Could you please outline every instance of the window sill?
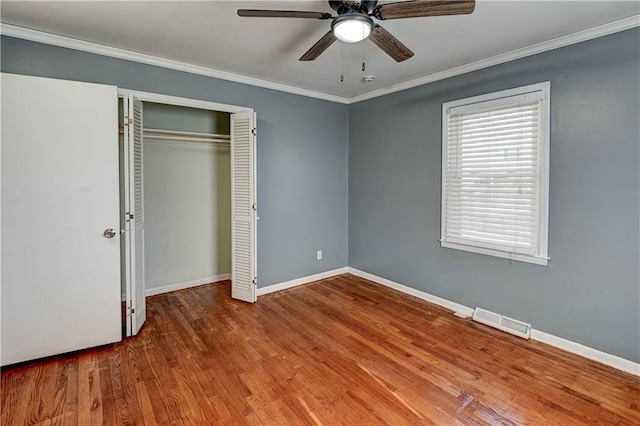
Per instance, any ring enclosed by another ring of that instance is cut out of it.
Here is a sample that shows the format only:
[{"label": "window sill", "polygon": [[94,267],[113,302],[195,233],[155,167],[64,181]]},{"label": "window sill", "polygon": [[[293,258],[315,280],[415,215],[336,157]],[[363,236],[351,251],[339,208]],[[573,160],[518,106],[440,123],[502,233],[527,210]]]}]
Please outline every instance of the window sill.
[{"label": "window sill", "polygon": [[545,266],[547,266],[549,260],[548,258],[536,257],[527,255],[511,253],[502,251],[478,247],[460,244],[441,241],[441,246],[447,248],[482,254],[497,257],[529,263]]}]

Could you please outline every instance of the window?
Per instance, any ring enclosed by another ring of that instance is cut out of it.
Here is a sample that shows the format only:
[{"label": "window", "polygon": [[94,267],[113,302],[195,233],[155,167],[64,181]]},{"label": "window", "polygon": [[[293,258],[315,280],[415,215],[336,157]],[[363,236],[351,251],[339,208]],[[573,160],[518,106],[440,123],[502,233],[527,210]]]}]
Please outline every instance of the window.
[{"label": "window", "polygon": [[449,102],[443,104],[442,203],[441,246],[533,263],[547,265],[548,215],[549,105],[550,82]]}]

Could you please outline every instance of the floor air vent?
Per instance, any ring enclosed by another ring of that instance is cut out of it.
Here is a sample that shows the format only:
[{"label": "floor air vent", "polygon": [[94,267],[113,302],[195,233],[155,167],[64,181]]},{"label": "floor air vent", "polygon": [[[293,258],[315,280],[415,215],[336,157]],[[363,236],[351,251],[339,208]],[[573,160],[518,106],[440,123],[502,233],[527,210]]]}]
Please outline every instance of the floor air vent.
[{"label": "floor air vent", "polygon": [[526,339],[530,339],[531,329],[531,325],[520,321],[497,314],[481,308],[476,307],[473,314],[473,320]]}]

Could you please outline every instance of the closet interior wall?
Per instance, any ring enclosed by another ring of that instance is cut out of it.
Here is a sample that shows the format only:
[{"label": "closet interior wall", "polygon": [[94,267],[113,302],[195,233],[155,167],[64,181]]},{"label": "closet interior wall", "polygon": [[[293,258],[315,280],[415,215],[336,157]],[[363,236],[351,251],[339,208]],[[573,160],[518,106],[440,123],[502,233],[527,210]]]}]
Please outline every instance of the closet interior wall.
[{"label": "closet interior wall", "polygon": [[230,117],[227,113],[155,103],[144,102],[144,142],[143,147],[144,169],[145,241],[145,269],[147,294],[154,294],[182,287],[201,284],[227,278],[231,270],[231,170],[229,136]]}]

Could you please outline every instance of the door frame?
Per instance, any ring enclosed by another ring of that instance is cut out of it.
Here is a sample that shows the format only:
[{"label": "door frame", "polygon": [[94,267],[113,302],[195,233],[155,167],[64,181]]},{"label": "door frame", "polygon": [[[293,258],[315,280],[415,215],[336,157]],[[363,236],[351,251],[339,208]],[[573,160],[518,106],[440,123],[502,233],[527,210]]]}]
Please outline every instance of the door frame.
[{"label": "door frame", "polygon": [[133,95],[140,100],[144,102],[149,102],[165,104],[216,111],[231,113],[248,112],[253,112],[254,108],[219,103],[201,100],[186,98],[140,91],[122,88],[118,87],[118,96],[121,97],[128,95]]},{"label": "door frame", "polygon": [[[240,106],[201,100],[141,91],[118,87],[118,98],[120,99],[129,95],[133,95],[142,102],[150,102],[178,106],[230,113],[230,114],[247,112],[255,115],[255,110],[250,107]],[[253,161],[253,170],[252,170],[255,181],[257,191],[257,161]],[[254,250],[256,251],[253,255],[257,262],[257,231],[255,237]],[[257,212],[254,212],[257,228]],[[233,235],[232,237],[232,248],[233,246]],[[256,267],[256,276],[257,274],[257,265]]]}]

